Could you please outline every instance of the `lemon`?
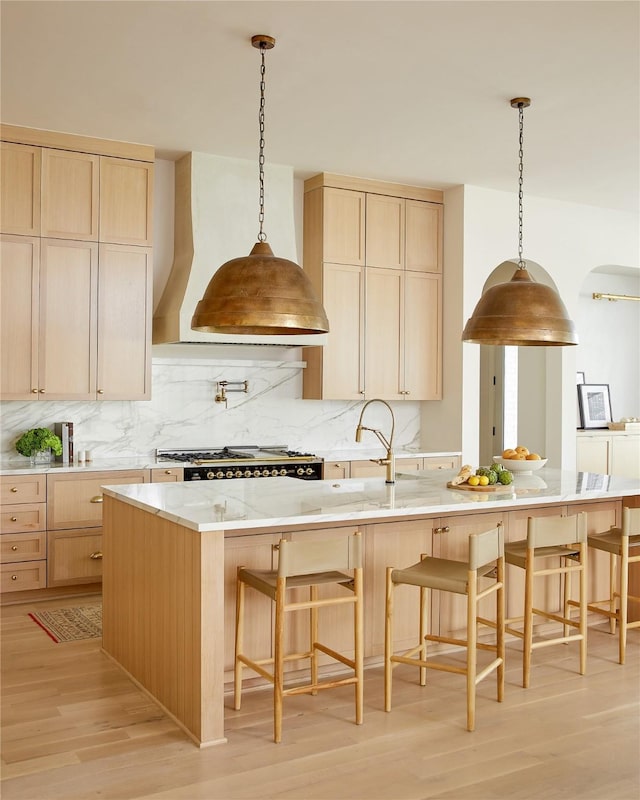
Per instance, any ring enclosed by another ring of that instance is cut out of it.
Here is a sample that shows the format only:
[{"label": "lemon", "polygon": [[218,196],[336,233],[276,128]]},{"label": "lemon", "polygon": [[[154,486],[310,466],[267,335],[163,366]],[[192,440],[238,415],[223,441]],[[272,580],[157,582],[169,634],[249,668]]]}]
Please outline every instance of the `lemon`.
[{"label": "lemon", "polygon": [[483,475],[479,476],[479,485],[483,486],[487,486],[489,483],[489,477],[486,475]]},{"label": "lemon", "polygon": [[479,476],[473,475],[471,476],[470,476],[468,480],[468,484],[472,486],[476,486],[480,484],[481,479]]}]

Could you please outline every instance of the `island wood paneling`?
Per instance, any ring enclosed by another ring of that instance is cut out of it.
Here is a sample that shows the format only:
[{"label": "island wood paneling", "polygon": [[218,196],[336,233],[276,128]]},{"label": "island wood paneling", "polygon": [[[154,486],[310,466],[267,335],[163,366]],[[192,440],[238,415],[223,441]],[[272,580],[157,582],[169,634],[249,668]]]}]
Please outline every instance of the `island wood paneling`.
[{"label": "island wood paneling", "polygon": [[224,631],[222,611],[224,604],[224,532],[200,533],[105,496],[104,510],[103,651],[118,662],[136,683],[147,691],[182,728],[201,746],[224,742]]}]

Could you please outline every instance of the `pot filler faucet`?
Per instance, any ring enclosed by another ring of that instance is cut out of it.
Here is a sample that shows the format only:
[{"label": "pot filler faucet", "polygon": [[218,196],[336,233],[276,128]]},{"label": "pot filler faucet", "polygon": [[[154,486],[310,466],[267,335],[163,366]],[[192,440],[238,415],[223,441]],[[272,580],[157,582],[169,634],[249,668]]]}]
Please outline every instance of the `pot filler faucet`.
[{"label": "pot filler faucet", "polygon": [[[367,430],[373,432],[384,446],[387,452],[386,457],[382,459],[370,459],[372,462],[386,466],[386,484],[395,484],[395,457],[393,453],[393,442],[395,423],[394,413],[391,407],[386,401],[374,398],[366,402],[362,409],[354,438],[357,443],[361,443],[361,435],[363,430]],[[381,403],[388,408],[391,416],[391,432],[388,441],[380,430],[364,426],[362,420],[366,409],[371,403]]]}]

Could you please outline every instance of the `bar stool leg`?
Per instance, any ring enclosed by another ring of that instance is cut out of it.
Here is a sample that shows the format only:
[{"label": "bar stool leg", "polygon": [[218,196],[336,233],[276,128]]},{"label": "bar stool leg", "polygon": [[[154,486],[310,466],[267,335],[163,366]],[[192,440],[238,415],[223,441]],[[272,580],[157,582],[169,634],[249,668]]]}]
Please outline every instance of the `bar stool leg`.
[{"label": "bar stool leg", "polygon": [[467,693],[467,730],[472,732],[475,728],[476,686],[477,656],[477,575],[476,571],[470,571],[468,578],[467,609],[467,667],[466,671]]},{"label": "bar stool leg", "polygon": [[502,660],[497,669],[497,696],[498,702],[502,702],[504,698],[505,670],[505,601],[504,578],[504,560],[499,559],[497,569],[497,580],[501,584],[496,593],[496,622],[497,626],[496,637],[496,657]]},{"label": "bar stool leg", "polygon": [[[609,610],[612,614],[616,614],[616,585],[620,588],[620,584],[617,580],[616,568],[617,564],[616,554],[610,553],[609,558],[609,579],[610,595]],[[616,618],[612,615],[609,619],[610,625],[610,633],[615,635],[616,629]]]},{"label": "bar stool leg", "polygon": [[526,553],[525,572],[524,624],[523,647],[523,688],[529,688],[532,651],[533,625],[533,577],[534,561],[533,548],[528,548]]},{"label": "bar stool leg", "polygon": [[385,612],[385,644],[384,667],[384,683],[385,711],[389,712],[391,708],[392,678],[392,665],[391,660],[393,636],[393,607],[394,585],[391,578],[393,567],[387,567],[386,572],[386,589]]},{"label": "bar stool leg", "polygon": [[237,578],[236,595],[236,621],[235,644],[234,675],[234,709],[238,711],[241,707],[242,681],[242,663],[237,656],[243,652],[244,603],[245,587],[244,582]]},{"label": "bar stool leg", "polygon": [[[314,686],[318,681],[318,662],[315,644],[318,640],[318,608],[313,606],[310,610],[310,637],[309,648],[311,655],[310,659],[311,673],[311,681]],[[313,585],[310,588],[310,600],[313,602],[317,601],[317,586]],[[313,696],[317,695],[317,690],[310,692]]]},{"label": "bar stool leg", "polygon": [[354,607],[354,639],[355,651],[354,656],[356,681],[355,688],[356,717],[355,722],[359,725],[363,723],[364,665],[363,608],[362,599],[362,572],[356,571],[354,579],[354,585],[356,597]]},{"label": "bar stool leg", "polygon": [[620,625],[619,636],[619,663],[624,665],[626,654],[627,624],[628,622],[628,572],[629,568],[628,557],[628,550],[623,544],[622,549],[622,554],[618,560],[620,565],[619,580]]},{"label": "bar stool leg", "polygon": [[[427,589],[420,587],[420,610],[419,633],[421,645],[418,656],[422,661],[426,661],[426,650],[427,616]],[[420,685],[425,687],[427,669],[426,667],[420,667]]]},{"label": "bar stool leg", "polygon": [[580,675],[586,674],[587,660],[587,574],[588,557],[587,544],[588,543],[584,542],[579,545],[580,549],[580,556],[581,568],[579,577],[580,590],[579,588],[580,600],[580,633],[582,637],[580,641]]},{"label": "bar stool leg", "polygon": [[283,690],[284,686],[283,670],[284,664],[284,588],[285,582],[283,578],[278,578],[275,601],[275,631],[274,654],[274,740],[277,744],[281,741],[282,731]]}]

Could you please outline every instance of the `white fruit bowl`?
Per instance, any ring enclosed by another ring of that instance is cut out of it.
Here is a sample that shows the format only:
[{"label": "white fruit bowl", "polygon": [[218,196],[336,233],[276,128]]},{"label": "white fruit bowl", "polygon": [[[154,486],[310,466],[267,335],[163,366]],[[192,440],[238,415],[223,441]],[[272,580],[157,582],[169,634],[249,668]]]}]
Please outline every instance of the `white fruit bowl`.
[{"label": "white fruit bowl", "polygon": [[520,460],[506,459],[501,456],[493,456],[493,462],[500,464],[510,471],[515,475],[526,475],[538,470],[545,466],[548,459],[544,458],[537,460]]}]

